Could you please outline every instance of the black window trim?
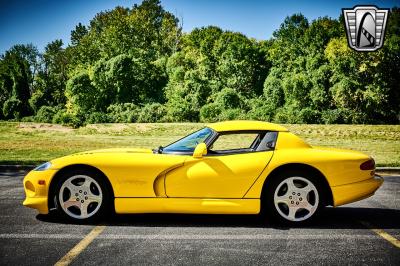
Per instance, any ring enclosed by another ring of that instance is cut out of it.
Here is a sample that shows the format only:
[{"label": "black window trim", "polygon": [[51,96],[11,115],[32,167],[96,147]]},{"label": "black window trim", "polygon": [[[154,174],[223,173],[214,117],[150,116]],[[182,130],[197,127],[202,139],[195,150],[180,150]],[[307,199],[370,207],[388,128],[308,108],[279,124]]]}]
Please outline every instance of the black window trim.
[{"label": "black window trim", "polygon": [[[225,156],[250,153],[266,152],[275,150],[275,145],[269,149],[263,150],[254,150],[248,151],[244,149],[236,149],[236,151],[232,152],[210,153],[208,152],[210,151],[209,147],[217,140],[219,136],[223,135],[234,134],[239,134],[256,133],[260,134],[263,133],[267,134],[269,132],[276,132],[277,134],[275,142],[276,145],[276,140],[278,139],[279,131],[271,130],[238,130],[226,131],[218,132],[213,129],[209,127],[203,127],[211,129],[212,134],[206,138],[204,142],[206,145],[208,153],[204,157],[208,156],[212,157],[213,156]],[[193,151],[163,151],[162,154],[185,155],[193,155]],[[183,137],[168,145],[168,146],[186,137],[186,136]],[[200,130],[204,128],[198,129]]]},{"label": "black window trim", "polygon": [[[206,138],[204,142],[208,148],[211,140],[213,140],[218,133],[213,129],[209,127],[204,127],[196,131],[199,131],[206,128],[210,129],[212,133]],[[163,149],[162,154],[167,154],[184,155],[192,155],[194,151],[164,151]],[[167,147],[179,141],[188,136],[188,135],[187,135],[171,143],[164,147]],[[193,132],[189,134],[189,135],[195,133]]]},{"label": "black window trim", "polygon": [[[209,143],[206,143],[207,149],[207,154],[203,156],[225,156],[241,154],[252,153],[264,152],[273,151],[275,150],[275,145],[269,149],[261,150],[249,150],[249,148],[239,149],[235,149],[231,150],[223,151],[219,153],[209,153],[210,149],[208,148],[211,147],[213,143],[217,140],[219,136],[223,135],[236,134],[244,134],[255,133],[260,134],[264,133],[266,134],[269,132],[276,132],[277,134],[275,142],[276,142],[279,133],[278,131],[268,130],[234,130],[230,131],[216,132],[217,134],[216,135],[212,137],[210,135],[210,139]],[[258,145],[262,142],[260,140],[260,142]],[[252,144],[250,147],[254,144],[252,142]],[[259,146],[255,147],[256,148]]]}]

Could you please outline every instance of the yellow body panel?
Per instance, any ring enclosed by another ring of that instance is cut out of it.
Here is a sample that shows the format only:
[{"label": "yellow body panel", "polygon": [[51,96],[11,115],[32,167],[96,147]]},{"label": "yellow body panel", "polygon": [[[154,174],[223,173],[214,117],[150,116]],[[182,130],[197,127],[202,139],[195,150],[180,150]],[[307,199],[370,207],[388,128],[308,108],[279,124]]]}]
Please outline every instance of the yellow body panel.
[{"label": "yellow body panel", "polygon": [[266,151],[264,152],[257,152],[246,154],[246,156],[239,154],[219,156],[208,156],[198,159],[189,156],[182,167],[177,168],[173,171],[167,173],[165,185],[167,197],[209,198],[242,198],[267,165],[272,156],[273,151]]},{"label": "yellow body panel", "polygon": [[69,156],[52,161],[55,168],[62,168],[63,166],[75,164],[83,164],[96,167],[106,175],[112,184],[115,197],[155,197],[154,183],[157,177],[167,169],[172,169],[183,164],[187,156],[156,154],[145,152],[139,153],[126,149],[124,150],[116,150],[96,152],[96,151]]},{"label": "yellow body panel", "polygon": [[[32,171],[25,177],[23,182],[25,190],[26,198],[23,203],[23,205],[29,207],[37,209],[41,214],[48,214],[48,193],[49,185],[53,176],[56,172],[56,170],[48,170],[42,172],[36,171]],[[39,179],[45,182],[43,185],[39,184]]]},{"label": "yellow body panel", "polygon": [[[362,153],[356,151],[317,147],[313,148],[296,136],[289,132],[279,132],[278,139],[272,160],[245,196],[244,198],[252,198],[259,197],[266,179],[275,168],[289,164],[304,164],[313,167],[323,174],[331,188],[344,185],[363,181],[371,179],[374,175],[374,171],[368,171],[360,170],[360,164],[371,158]],[[349,203],[345,199],[343,194],[335,194],[335,190],[333,193],[334,206],[338,206],[344,204],[343,202]],[[359,190],[352,190],[350,186],[347,194],[354,194],[355,199],[360,193],[364,195],[364,192]],[[373,183],[375,191],[382,183]],[[371,189],[364,187],[367,194]],[[288,146],[292,142],[292,147]]]},{"label": "yellow body panel", "polygon": [[376,176],[366,180],[345,185],[337,186],[331,188],[334,196],[335,203],[337,206],[349,203],[363,199],[372,196],[375,192],[383,183],[383,177]]},{"label": "yellow body panel", "polygon": [[[360,164],[370,159],[367,155],[353,151],[313,147],[281,126],[275,124],[255,121],[229,121],[208,125],[217,132],[259,130],[279,131],[275,151],[267,151],[225,155],[203,155],[199,154],[194,157],[190,155],[166,154],[154,154],[150,149],[108,149],[84,152],[52,160],[50,169],[42,171],[31,171],[24,179],[26,198],[23,205],[37,209],[41,213],[48,213],[48,192],[51,181],[59,170],[74,165],[87,165],[97,168],[109,179],[115,196],[115,208],[118,213],[140,213],[163,212],[188,213],[254,214],[260,212],[260,197],[265,182],[272,172],[279,167],[291,164],[302,164],[313,167],[325,177],[332,191],[334,207],[371,196],[382,183],[382,179],[374,178],[374,172],[360,170]],[[39,185],[39,180],[44,180],[45,185]]]},{"label": "yellow body panel", "polygon": [[195,199],[183,198],[115,198],[115,207],[116,213],[182,213],[205,214],[257,214],[260,210],[260,199]]}]

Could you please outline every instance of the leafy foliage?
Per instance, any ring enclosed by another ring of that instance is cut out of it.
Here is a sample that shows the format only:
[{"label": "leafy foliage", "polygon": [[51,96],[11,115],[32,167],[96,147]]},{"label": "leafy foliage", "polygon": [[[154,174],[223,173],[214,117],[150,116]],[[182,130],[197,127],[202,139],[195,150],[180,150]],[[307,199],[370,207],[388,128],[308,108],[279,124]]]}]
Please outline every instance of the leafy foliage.
[{"label": "leafy foliage", "polygon": [[137,122],[144,122],[148,123],[157,122],[163,122],[167,113],[166,107],[159,103],[150,103],[152,104],[147,104],[141,109]]},{"label": "leafy foliage", "polygon": [[343,25],[343,16],[336,19],[324,17],[310,21],[300,13],[287,17],[269,40],[257,41],[237,32],[226,31],[214,26],[197,28],[188,33],[183,34],[177,18],[163,8],[159,0],[145,0],[131,8],[118,7],[99,13],[86,25],[79,23],[71,32],[71,42],[65,49],[62,40],[51,41],[40,54],[32,44],[14,46],[0,57],[0,119],[19,119],[68,124],[76,127],[88,123],[117,122],[150,122],[201,121],[208,122],[232,119],[251,119],[273,121],[283,123],[370,123],[375,124],[400,123],[400,10],[394,6],[389,17],[384,47],[377,52],[359,53],[348,48]]},{"label": "leafy foliage", "polygon": [[37,113],[35,117],[35,121],[38,122],[47,123],[51,123],[53,120],[53,118],[55,115],[60,109],[61,108],[46,106],[42,106]]},{"label": "leafy foliage", "polygon": [[110,121],[118,123],[129,123],[136,122],[139,114],[138,114],[140,110],[138,106],[132,103],[125,103],[123,104],[113,104],[108,107],[107,110],[108,117],[110,118]]}]

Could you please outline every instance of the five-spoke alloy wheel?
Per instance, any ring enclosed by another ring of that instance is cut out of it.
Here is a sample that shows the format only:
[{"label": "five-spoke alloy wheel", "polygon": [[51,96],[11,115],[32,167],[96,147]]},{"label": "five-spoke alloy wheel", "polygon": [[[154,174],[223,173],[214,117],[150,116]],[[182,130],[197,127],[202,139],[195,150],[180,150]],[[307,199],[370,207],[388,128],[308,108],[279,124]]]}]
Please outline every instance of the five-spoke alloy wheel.
[{"label": "five-spoke alloy wheel", "polygon": [[316,188],[312,182],[305,178],[301,177],[289,177],[281,182],[277,187],[274,194],[274,204],[276,209],[281,216],[286,219],[290,221],[296,222],[303,221],[309,218],[314,214],[318,207],[319,201],[319,197],[318,192]]},{"label": "five-spoke alloy wheel", "polygon": [[67,179],[62,185],[58,195],[59,199],[60,206],[64,212],[68,215],[73,218],[80,219],[86,219],[96,214],[101,207],[103,194],[100,185],[92,178],[88,176],[84,175],[76,175]]},{"label": "five-spoke alloy wheel", "polygon": [[96,219],[103,215],[105,211],[109,208],[109,200],[110,198],[108,189],[103,180],[94,173],[86,171],[73,171],[60,178],[54,193],[56,199],[58,211],[66,217],[76,221],[87,221]]},{"label": "five-spoke alloy wheel", "polygon": [[307,173],[292,171],[288,171],[280,174],[280,175],[272,177],[272,180],[268,183],[263,204],[264,209],[269,217],[280,222],[286,223],[297,224],[307,221],[314,217],[317,212],[322,205],[322,201],[320,191],[320,184],[317,178]]}]

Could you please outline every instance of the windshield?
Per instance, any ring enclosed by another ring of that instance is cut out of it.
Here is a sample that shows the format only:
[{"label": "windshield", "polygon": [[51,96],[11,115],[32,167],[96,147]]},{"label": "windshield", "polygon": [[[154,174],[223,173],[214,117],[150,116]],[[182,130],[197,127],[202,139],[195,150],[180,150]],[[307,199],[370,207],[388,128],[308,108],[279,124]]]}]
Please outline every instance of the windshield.
[{"label": "windshield", "polygon": [[208,137],[212,135],[213,131],[209,128],[204,128],[187,136],[163,148],[163,152],[193,152],[196,146],[200,143],[205,142],[205,141]]}]

